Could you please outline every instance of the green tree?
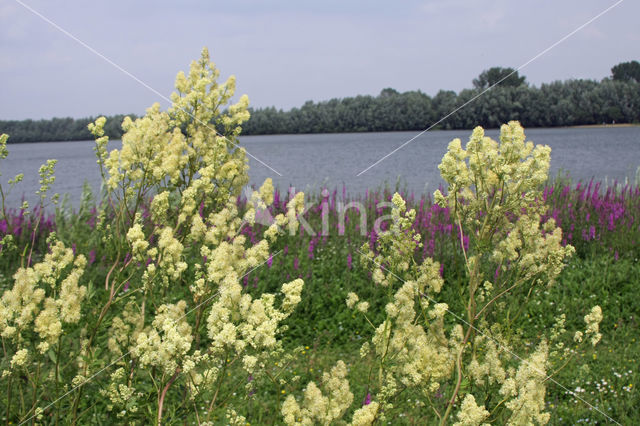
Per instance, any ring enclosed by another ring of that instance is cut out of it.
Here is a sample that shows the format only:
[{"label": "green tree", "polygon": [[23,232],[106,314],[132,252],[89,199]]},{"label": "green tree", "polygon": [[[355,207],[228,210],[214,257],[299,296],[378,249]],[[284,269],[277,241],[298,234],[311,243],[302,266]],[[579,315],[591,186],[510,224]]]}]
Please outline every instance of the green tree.
[{"label": "green tree", "polygon": [[526,84],[526,76],[519,76],[518,71],[511,68],[493,67],[482,72],[477,78],[473,80],[473,86],[477,89],[484,89],[497,84],[504,86],[508,86],[517,87]]},{"label": "green tree", "polygon": [[613,80],[624,81],[631,81],[640,82],[640,63],[634,59],[633,61],[620,63],[611,68],[612,76]]}]

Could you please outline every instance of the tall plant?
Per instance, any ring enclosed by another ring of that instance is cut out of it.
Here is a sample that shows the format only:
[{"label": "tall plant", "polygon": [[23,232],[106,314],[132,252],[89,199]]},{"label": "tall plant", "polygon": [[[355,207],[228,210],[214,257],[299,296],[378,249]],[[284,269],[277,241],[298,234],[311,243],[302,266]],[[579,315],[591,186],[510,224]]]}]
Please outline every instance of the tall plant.
[{"label": "tall plant", "polygon": [[[8,419],[19,421],[64,412],[73,423],[85,421],[79,417],[97,403],[124,420],[162,422],[166,412],[194,415],[193,407],[207,404],[209,415],[227,400],[231,380],[245,382],[247,378],[228,377],[229,366],[241,363],[247,375],[260,376],[260,367],[272,356],[281,354],[280,323],[290,315],[299,301],[304,281],[298,279],[282,285],[280,297],[267,293],[255,298],[242,290],[241,278],[270,258],[270,246],[285,226],[296,228],[296,215],[303,211],[303,193],[291,197],[286,213],[277,216],[260,241],[248,242],[240,230],[255,223],[255,212],[273,203],[273,187],[270,180],[253,192],[243,215],[238,211],[236,199],[248,182],[246,152],[236,142],[242,125],[249,117],[247,96],[242,96],[237,103],[229,105],[235,90],[235,78],[218,84],[219,73],[205,48],[199,61],[192,63],[188,74],[178,73],[171,108],[164,112],[155,103],[141,119],[123,121],[122,148],[108,151],[108,137],[104,136],[105,117],[101,117],[88,127],[96,137],[96,153],[106,189],[95,229],[100,235],[105,256],[100,264],[93,265],[104,285],[96,285],[83,277],[88,264],[85,257],[52,238],[50,251],[39,264],[19,268],[14,276],[15,284],[0,300],[0,328],[6,365],[1,379],[9,396],[16,387],[21,398],[6,397]],[[101,392],[104,402],[84,398],[89,394]],[[106,383],[99,374],[106,368],[110,368]],[[230,417],[238,421],[242,418],[230,408]],[[65,377],[74,379],[64,384]]]},{"label": "tall plant", "polygon": [[[567,337],[563,315],[531,352],[520,356],[525,346],[514,324],[535,287],[552,285],[574,248],[561,245],[561,231],[551,219],[541,224],[541,217],[546,210],[541,191],[548,175],[550,148],[526,142],[522,127],[515,121],[502,126],[499,143],[485,136],[482,127],[475,128],[464,150],[458,138],[451,142],[439,168],[448,188],[446,196],[438,190],[434,195],[437,204],[449,207],[456,221],[460,245],[465,261],[465,285],[445,293],[456,297],[445,300],[441,290],[447,284],[441,276],[439,264],[431,259],[418,263],[415,254],[420,245],[420,236],[411,228],[416,215],[398,194],[394,195],[390,228],[380,234],[374,248],[367,243],[362,248],[362,260],[372,273],[373,284],[386,288],[385,320],[373,325],[367,314],[370,304],[354,293],[348,294],[347,306],[365,315],[373,331],[373,338],[362,346],[361,356],[370,361],[369,390],[364,405],[353,413],[353,424],[381,423],[391,417],[398,397],[405,390],[414,389],[422,393],[428,402],[434,418],[442,425],[454,420],[461,425],[475,425],[498,420],[512,424],[545,424],[549,419],[544,400],[546,384],[578,349],[566,344],[567,338],[596,345],[600,338],[598,326],[603,314],[597,305],[585,318],[587,330]],[[324,421],[331,412],[332,419],[341,417],[348,409],[347,400],[326,384],[327,404],[319,404],[307,394],[318,393],[316,384],[310,383],[301,402],[290,395],[282,408],[285,423]],[[343,402],[339,411],[330,404],[333,399]]]}]

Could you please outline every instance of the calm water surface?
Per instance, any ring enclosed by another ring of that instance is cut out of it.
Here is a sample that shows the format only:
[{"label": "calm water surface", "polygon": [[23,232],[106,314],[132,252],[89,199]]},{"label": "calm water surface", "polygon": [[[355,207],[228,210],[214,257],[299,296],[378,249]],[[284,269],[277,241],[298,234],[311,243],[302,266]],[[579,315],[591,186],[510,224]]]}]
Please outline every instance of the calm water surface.
[{"label": "calm water surface", "polygon": [[[437,168],[451,139],[460,138],[465,143],[471,133],[466,130],[453,131],[429,131],[360,176],[356,175],[416,135],[418,132],[362,133],[339,134],[242,136],[240,142],[252,154],[283,175],[278,175],[252,158],[249,159],[251,184],[259,186],[265,178],[271,177],[279,188],[294,186],[297,190],[316,191],[323,187],[342,188],[343,184],[351,195],[387,184],[393,188],[399,181],[401,186],[416,193],[432,193],[441,182]],[[573,180],[634,181],[640,162],[640,127],[619,128],[563,128],[526,130],[527,139],[537,144],[546,144],[552,148],[550,174],[568,173]],[[23,196],[32,202],[37,199],[34,193],[38,188],[38,167],[52,157],[58,160],[55,183],[51,191],[69,195],[73,204],[77,205],[85,180],[96,192],[100,187],[100,177],[91,141],[77,142],[50,142],[8,145],[9,157],[0,163],[4,189],[7,180],[21,172],[25,174],[24,181],[16,187],[8,197],[9,205],[17,207]],[[499,130],[487,130],[487,135],[497,140]],[[110,143],[111,149],[121,146],[118,140]]]}]

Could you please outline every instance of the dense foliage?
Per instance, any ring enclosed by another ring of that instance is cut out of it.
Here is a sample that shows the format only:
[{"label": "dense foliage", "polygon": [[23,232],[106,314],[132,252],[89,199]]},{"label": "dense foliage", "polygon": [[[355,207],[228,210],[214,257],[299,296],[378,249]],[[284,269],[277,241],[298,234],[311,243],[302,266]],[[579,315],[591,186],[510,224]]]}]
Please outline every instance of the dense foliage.
[{"label": "dense foliage", "polygon": [[624,62],[617,65],[612,68],[612,77],[614,80],[627,81],[631,81],[640,82],[640,63],[637,61],[631,61],[629,62]]},{"label": "dense foliage", "polygon": [[[93,137],[87,127],[88,124],[93,122],[97,117],[93,117],[76,119],[68,117],[66,118],[59,118],[35,120],[0,120],[0,133],[5,133],[11,135],[9,143],[52,141],[90,140]],[[123,132],[121,125],[125,115],[115,115],[108,118],[105,128],[105,134],[113,139],[121,139]],[[135,119],[135,115],[128,115],[132,118]]]},{"label": "dense foliage", "polygon": [[517,87],[525,84],[526,77],[519,75],[518,71],[511,68],[493,67],[482,72],[477,78],[473,80],[473,86],[477,89],[486,89],[495,85]]},{"label": "dense foliage", "polygon": [[[553,82],[536,87],[524,85],[514,86],[499,85],[489,90],[438,124],[435,128],[446,129],[468,129],[477,124],[490,128],[496,128],[509,119],[517,119],[527,127],[544,127],[586,125],[609,123],[640,123],[640,83],[632,81],[605,80],[600,82],[589,80],[573,80]],[[284,111],[270,107],[251,111],[252,117],[243,128],[244,134],[313,133],[424,130],[487,89],[465,89],[458,93],[442,90],[432,97],[419,91],[400,93],[392,89],[385,89],[377,96],[362,96],[318,102],[307,101],[302,107]]]}]

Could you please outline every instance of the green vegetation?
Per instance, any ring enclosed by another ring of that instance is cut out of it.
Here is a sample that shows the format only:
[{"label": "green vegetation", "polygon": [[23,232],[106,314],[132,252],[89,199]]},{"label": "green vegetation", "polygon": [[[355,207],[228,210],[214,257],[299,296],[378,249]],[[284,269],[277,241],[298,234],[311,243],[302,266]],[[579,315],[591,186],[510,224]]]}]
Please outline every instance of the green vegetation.
[{"label": "green vegetation", "polygon": [[[528,424],[602,422],[638,423],[638,306],[634,298],[639,277],[640,186],[601,187],[598,183],[547,182],[550,148],[526,143],[523,130],[517,121],[501,127],[500,143],[487,138],[478,126],[464,148],[458,139],[451,142],[439,168],[449,188],[434,193],[434,200],[384,190],[347,201],[328,191],[305,198],[301,193],[280,194],[268,178],[258,191],[239,196],[249,180],[245,151],[236,144],[241,124],[248,119],[246,96],[222,111],[234,94],[235,78],[218,84],[218,74],[205,49],[187,74],[178,73],[172,107],[163,112],[154,104],[140,120],[125,119],[122,148],[109,151],[103,116],[88,127],[96,138],[96,153],[106,189],[97,198],[87,191],[77,212],[59,205],[53,215],[46,211],[56,161],[50,160],[40,170],[39,206],[8,210],[3,203],[0,215],[0,333],[3,354],[0,363],[0,413],[5,423],[79,424],[117,422],[132,424],[398,424]],[[0,137],[0,159],[7,158],[6,134]],[[22,181],[19,175],[8,182],[11,188]],[[224,135],[212,130],[211,121]]]},{"label": "green vegetation", "polygon": [[[585,310],[596,303],[601,306],[604,318],[600,326],[604,338],[593,350],[577,354],[555,378],[560,385],[554,383],[547,385],[546,410],[552,415],[549,424],[606,423],[607,419],[568,392],[577,390],[577,395],[622,424],[633,424],[640,421],[637,411],[640,401],[640,372],[637,367],[640,361],[639,327],[640,307],[635,297],[640,279],[640,228],[640,191],[639,187],[607,188],[558,181],[544,190],[550,209],[567,236],[572,228],[571,243],[578,249],[552,287],[535,290],[515,326],[525,342],[534,342],[559,314],[566,313],[566,329],[581,329]],[[384,295],[380,287],[372,284],[366,264],[361,261],[358,251],[362,243],[376,238],[374,233],[361,234],[359,226],[360,215],[354,210],[348,210],[343,235],[339,235],[337,204],[340,200],[340,191],[333,191],[327,196],[310,196],[308,202],[315,205],[304,215],[312,228],[319,231],[322,226],[322,204],[328,205],[330,227],[328,236],[284,235],[272,249],[272,260],[241,279],[245,291],[255,295],[278,291],[282,280],[302,277],[306,283],[296,312],[284,322],[288,329],[282,336],[287,350],[296,352],[296,356],[285,363],[271,363],[269,373],[285,378],[288,383],[276,386],[264,377],[247,388],[247,373],[235,363],[228,372],[238,382],[222,388],[226,404],[230,404],[252,424],[281,424],[280,405],[288,394],[299,394],[308,381],[318,381],[340,358],[348,364],[351,390],[357,400],[364,400],[367,393],[367,370],[358,353],[361,343],[371,338],[371,331],[363,317],[347,309],[344,303],[349,292],[355,292],[363,299],[374,300]],[[104,280],[109,271],[105,259],[115,255],[101,245],[101,235],[95,228],[98,215],[87,192],[85,205],[75,213],[61,209],[54,216],[44,214],[36,239],[36,259],[47,251],[46,236],[54,230],[60,239],[86,256],[91,266],[82,280],[92,288],[93,296],[82,306],[92,319],[103,305]],[[443,277],[450,285],[444,297],[453,299],[462,279],[463,255],[448,212],[433,205],[428,197],[415,199],[405,194],[408,206],[418,212],[414,227],[422,235],[425,246],[417,257],[432,256],[443,265]],[[424,396],[416,392],[403,392],[396,402],[400,408],[389,420],[396,424],[430,425],[431,413]],[[193,406],[179,408],[180,392],[171,393],[165,424],[181,424],[184,418],[193,416]],[[393,191],[387,189],[349,200],[361,203],[368,217],[375,217],[378,202],[390,200]],[[106,401],[85,405],[79,423],[98,422],[116,414],[108,411]],[[3,291],[13,286],[12,275],[20,258],[5,252],[0,263]],[[34,217],[25,217],[21,222],[18,216],[13,219],[20,230],[15,239],[17,247],[23,246],[31,240]],[[114,366],[94,378],[88,392],[95,394],[109,385],[109,376],[118,368]],[[265,228],[258,225],[243,231],[248,240],[258,238]],[[221,425],[225,420],[225,406],[214,408],[211,419]],[[276,193],[272,214],[281,211],[288,198]],[[207,417],[208,405],[196,407],[201,418]],[[382,302],[372,303],[370,312],[381,312]],[[153,404],[152,399],[137,399],[136,405]],[[79,334],[80,329],[68,329],[70,339]],[[101,336],[98,345],[106,345],[107,336]],[[526,354],[530,347],[525,345],[518,354]],[[383,318],[374,314],[370,320],[378,322]],[[124,299],[135,286],[118,296]],[[63,410],[72,402],[63,400],[61,406]],[[179,380],[177,390],[186,385]],[[7,401],[0,398],[0,407]]]},{"label": "green vegetation", "polygon": [[482,72],[479,77],[473,80],[473,86],[477,89],[486,89],[492,86],[499,85],[503,87],[518,87],[526,84],[526,77],[519,75],[518,71],[511,68],[494,67]]},{"label": "green vegetation", "polygon": [[526,128],[584,125],[608,123],[640,123],[640,83],[632,80],[616,80],[606,79],[600,82],[589,80],[578,80],[558,81],[535,87],[524,84],[506,85],[516,74],[486,92],[441,122],[437,122],[483,92],[491,82],[496,82],[505,75],[496,76],[487,75],[474,82],[478,87],[458,92],[441,90],[435,96],[431,97],[419,91],[400,93],[392,89],[385,89],[377,96],[362,96],[318,102],[307,101],[302,107],[284,111],[272,107],[252,110],[252,117],[243,128],[243,134],[315,133],[423,130],[435,124],[437,129],[469,129],[476,125],[494,129],[510,119],[518,119]]},{"label": "green vegetation", "polygon": [[[65,118],[55,118],[48,120],[44,119],[40,120],[0,120],[0,134],[5,133],[11,135],[9,143],[56,141],[61,141],[88,140],[92,139],[91,132],[87,129],[87,125],[95,120],[97,117],[75,119],[69,117]],[[125,115],[115,115],[108,118],[108,123],[105,128],[105,134],[113,139],[121,139],[123,132],[121,125]],[[135,115],[128,115],[132,118],[135,119]]]},{"label": "green vegetation", "polygon": [[622,81],[633,81],[640,84],[640,63],[637,61],[631,61],[618,64],[612,68],[612,76],[613,80]]},{"label": "green vegetation", "polygon": [[[284,111],[272,107],[251,110],[252,117],[242,130],[244,134],[313,133],[423,130],[433,125],[439,129],[470,129],[477,125],[495,129],[508,120],[519,120],[525,128],[583,125],[610,123],[640,123],[640,82],[638,78],[638,61],[616,65],[612,70],[613,77],[604,79],[600,82],[589,80],[572,80],[551,82],[537,87],[527,85],[524,77],[511,68],[494,67],[482,72],[473,82],[473,88],[458,92],[442,90],[432,97],[419,91],[400,93],[390,88],[385,89],[377,96],[361,96],[318,102],[307,101],[302,107]],[[472,100],[468,105],[447,117],[454,110]]]}]

